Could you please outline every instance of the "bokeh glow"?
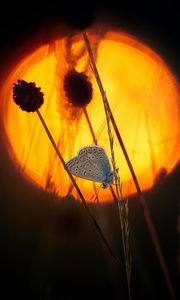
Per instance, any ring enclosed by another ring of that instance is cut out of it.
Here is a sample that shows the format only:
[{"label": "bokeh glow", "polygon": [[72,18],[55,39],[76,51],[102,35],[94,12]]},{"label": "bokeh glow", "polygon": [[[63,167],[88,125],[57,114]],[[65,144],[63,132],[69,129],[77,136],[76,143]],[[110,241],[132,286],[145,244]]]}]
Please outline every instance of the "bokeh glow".
[{"label": "bokeh glow", "polygon": [[[104,111],[100,93],[90,67],[88,55],[81,34],[77,36],[57,39],[38,48],[18,62],[4,82],[1,91],[1,109],[7,140],[8,150],[14,162],[22,171],[25,176],[34,183],[48,191],[55,192],[60,196],[66,196],[71,186],[70,180],[57,157],[40,122],[36,113],[27,113],[20,110],[12,100],[12,93],[13,83],[20,79],[35,82],[37,86],[41,87],[45,97],[45,102],[40,110],[65,160],[69,159],[75,155],[81,147],[93,144],[93,139],[86,120],[82,110],[70,106],[63,90],[63,79],[66,73],[72,68],[88,74],[93,86],[93,98],[87,109],[90,120],[99,145],[104,147],[110,159],[110,150]],[[168,174],[179,161],[180,135],[179,87],[173,75],[161,58],[150,49],[132,37],[120,32],[108,32],[102,37],[91,33],[89,37],[95,54],[97,66],[115,119],[134,168],[142,190],[152,187],[156,177],[161,168],[165,168]],[[127,196],[136,192],[132,179],[116,137],[114,135],[114,145],[116,161],[123,186],[123,195]],[[77,182],[88,201],[94,192],[92,182],[77,177]],[[99,196],[101,201],[112,200],[111,190],[101,190]],[[72,194],[77,197],[76,192],[72,189]]]}]

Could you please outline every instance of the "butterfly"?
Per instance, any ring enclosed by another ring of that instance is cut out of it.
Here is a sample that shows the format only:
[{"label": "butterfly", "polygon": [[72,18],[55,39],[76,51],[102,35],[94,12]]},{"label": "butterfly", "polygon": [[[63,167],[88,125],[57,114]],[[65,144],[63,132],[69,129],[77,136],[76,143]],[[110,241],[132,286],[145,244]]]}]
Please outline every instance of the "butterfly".
[{"label": "butterfly", "polygon": [[108,157],[107,156],[103,148],[102,147],[93,145],[94,146],[88,146],[81,148],[76,156],[66,162],[66,167],[67,165],[68,169],[72,174],[82,178],[96,182],[101,182],[103,188],[107,188],[109,184],[113,183],[114,179],[114,173],[112,172]]}]

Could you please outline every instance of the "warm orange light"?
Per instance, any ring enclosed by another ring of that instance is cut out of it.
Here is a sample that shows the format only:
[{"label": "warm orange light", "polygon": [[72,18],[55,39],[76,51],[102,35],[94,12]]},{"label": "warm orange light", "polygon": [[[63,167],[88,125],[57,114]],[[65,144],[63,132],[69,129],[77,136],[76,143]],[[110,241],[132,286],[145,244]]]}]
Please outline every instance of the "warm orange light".
[{"label": "warm orange light", "polygon": [[[3,85],[0,96],[3,110],[4,127],[9,144],[10,153],[17,165],[21,167],[25,175],[35,183],[49,191],[56,191],[61,196],[65,196],[68,192],[70,185],[70,180],[55,154],[53,149],[36,114],[23,112],[13,103],[12,96],[13,83],[20,79],[36,82],[36,85],[41,87],[45,95],[45,104],[41,107],[41,112],[54,137],[65,160],[69,159],[76,154],[81,147],[93,144],[93,140],[86,120],[81,110],[69,106],[63,90],[63,79],[68,70],[73,67],[78,71],[85,72],[90,77],[93,87],[93,101],[86,107],[99,145],[104,147],[110,158],[110,151],[104,112],[101,96],[89,65],[89,59],[84,47],[84,43],[81,34],[74,37],[58,39],[39,48],[31,54],[22,59],[11,72]],[[112,110],[122,136],[142,189],[150,188],[153,184],[156,176],[162,166],[169,173],[179,160],[180,139],[180,125],[179,121],[180,113],[178,104],[180,100],[178,86],[173,76],[159,56],[135,39],[122,33],[108,32],[101,38],[91,33],[90,40],[96,55],[97,66]],[[116,160],[123,186],[123,193],[126,196],[136,191],[132,179],[121,150],[115,136],[114,143]],[[93,187],[92,182],[78,178],[77,181],[83,193],[88,200],[93,193]],[[100,190],[100,200],[105,201],[112,198],[110,190]]]}]

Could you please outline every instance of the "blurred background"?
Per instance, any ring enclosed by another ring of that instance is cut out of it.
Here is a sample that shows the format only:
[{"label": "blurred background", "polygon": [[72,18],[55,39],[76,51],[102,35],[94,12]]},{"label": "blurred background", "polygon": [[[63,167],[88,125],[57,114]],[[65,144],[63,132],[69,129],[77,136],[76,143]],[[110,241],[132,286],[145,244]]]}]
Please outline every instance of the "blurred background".
[{"label": "blurred background", "polygon": [[[1,299],[9,299],[17,297],[21,299],[71,299],[76,297],[80,299],[128,299],[121,241],[121,234],[117,209],[113,203],[100,206],[90,205],[92,211],[102,228],[113,248],[119,255],[122,262],[121,267],[114,261],[102,243],[94,227],[81,204],[71,197],[60,200],[53,195],[48,194],[28,182],[14,166],[8,155],[1,123],[0,172],[0,268],[1,276],[0,287]],[[81,29],[92,24],[94,20],[100,20],[116,26],[122,30],[135,36],[156,51],[165,61],[179,81],[179,38],[180,19],[177,5],[174,0],[167,4],[160,1],[147,3],[133,2],[119,3],[114,0],[108,1],[94,1],[79,2],[37,3],[33,2],[15,3],[4,3],[1,9],[0,22],[0,73],[2,78],[7,66],[13,62],[14,56],[20,54],[25,43],[32,41],[43,32],[43,43],[51,27],[59,21],[64,21],[71,27]],[[153,219],[162,248],[177,295],[180,296],[179,285],[178,255],[179,251],[178,216],[180,212],[180,166],[178,163],[173,171],[153,188],[145,193],[146,201]],[[129,220],[131,232],[130,243],[132,251],[132,299],[150,299],[157,297],[164,299],[169,299],[168,292],[139,206],[137,197],[129,198]]]}]

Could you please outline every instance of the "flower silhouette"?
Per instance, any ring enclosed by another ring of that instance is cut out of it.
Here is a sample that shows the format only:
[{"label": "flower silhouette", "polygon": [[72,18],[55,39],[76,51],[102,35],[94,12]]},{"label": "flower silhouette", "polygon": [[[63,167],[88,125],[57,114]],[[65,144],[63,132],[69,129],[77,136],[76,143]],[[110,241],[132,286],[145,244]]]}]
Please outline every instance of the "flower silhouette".
[{"label": "flower silhouette", "polygon": [[78,72],[74,69],[73,69],[68,72],[64,78],[64,85],[63,85],[67,99],[73,105],[80,107],[87,106],[85,105],[89,104],[92,98],[92,85],[88,78],[86,74],[82,72]]},{"label": "flower silhouette", "polygon": [[41,106],[44,102],[44,95],[41,91],[41,88],[36,86],[35,82],[27,82],[24,80],[20,79],[16,82],[18,83],[14,83],[13,92],[13,97],[14,101],[23,111],[30,112],[34,112],[41,107]]}]

